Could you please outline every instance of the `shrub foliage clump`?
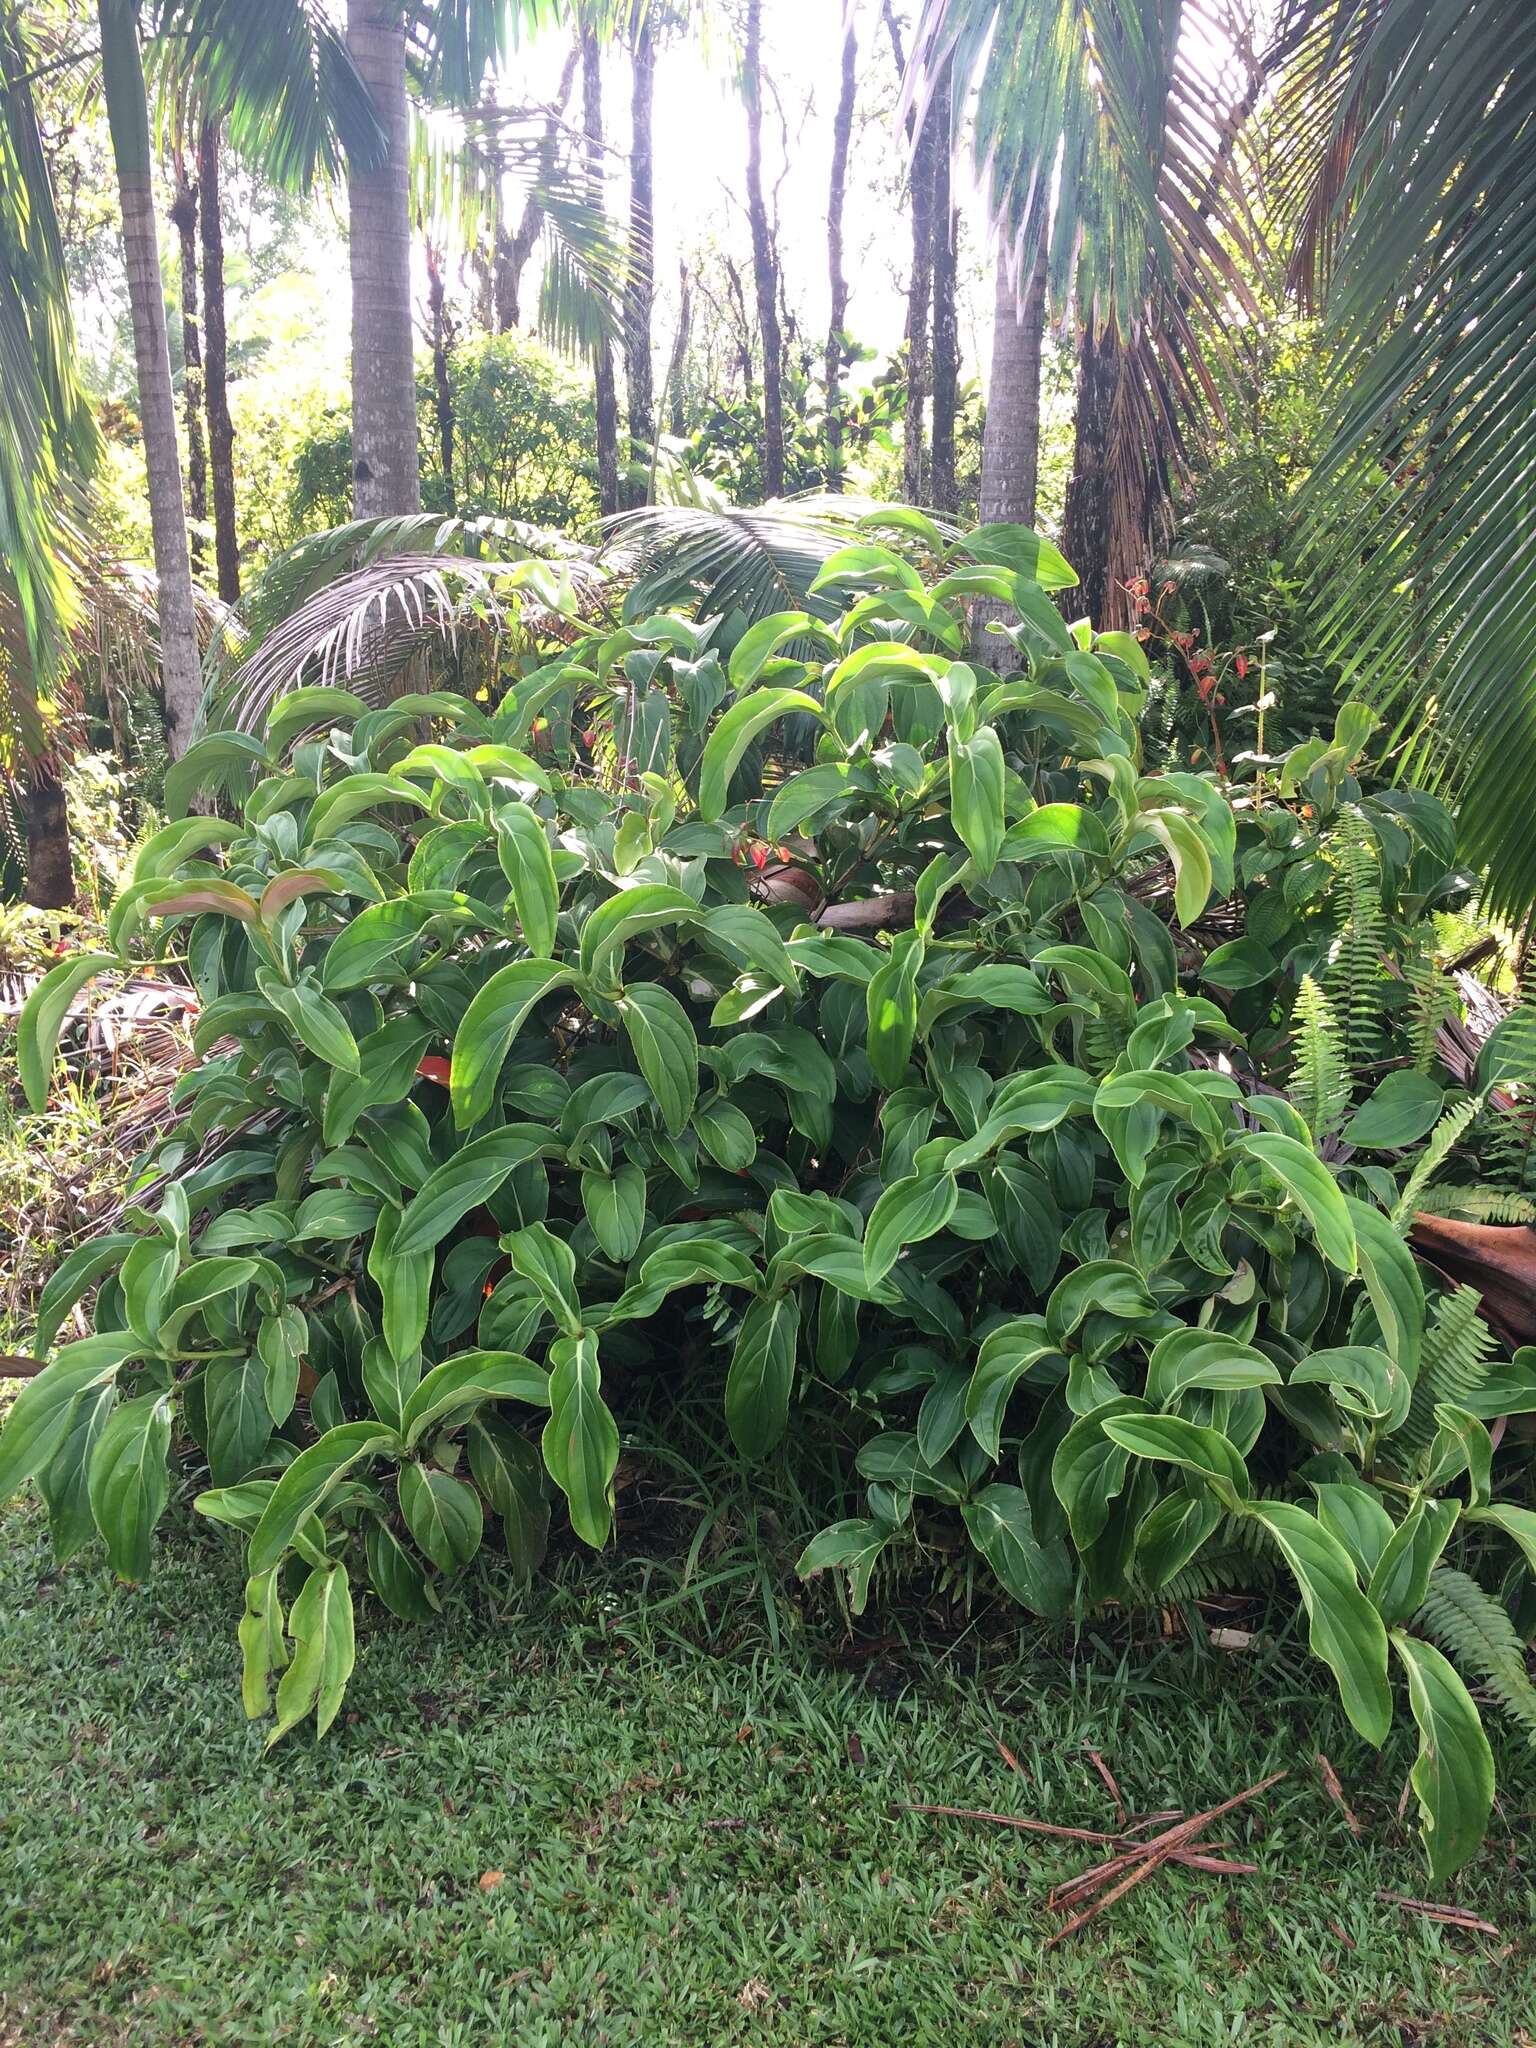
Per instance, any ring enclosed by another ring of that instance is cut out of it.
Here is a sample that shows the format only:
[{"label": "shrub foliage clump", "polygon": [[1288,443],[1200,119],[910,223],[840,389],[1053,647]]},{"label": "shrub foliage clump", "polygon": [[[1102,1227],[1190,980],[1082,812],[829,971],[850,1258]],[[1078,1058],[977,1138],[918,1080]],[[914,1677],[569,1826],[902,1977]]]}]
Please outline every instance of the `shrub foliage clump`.
[{"label": "shrub foliage clump", "polygon": [[[1049,593],[1073,581],[1054,549],[1019,529],[986,529],[944,549],[931,577],[873,541],[835,555],[819,581],[849,598],[836,627],[794,611],[739,629],[667,612],[588,639],[491,700],[431,692],[371,710],[336,688],[296,687],[256,737],[213,735],[176,772],[230,792],[239,818],[184,816],[145,845],[110,925],[119,953],[158,930],[182,942],[204,1005],[156,1206],[64,1263],[42,1301],[40,1355],[93,1285],[95,1334],[60,1348],[20,1395],[0,1442],[0,1495],[35,1476],[65,1557],[99,1534],[123,1578],[144,1577],[175,1454],[207,1465],[199,1508],[246,1541],[245,1705],[275,1728],[333,1720],[351,1669],[357,1579],[398,1616],[425,1616],[495,1525],[519,1568],[537,1568],[556,1501],[586,1544],[609,1539],[620,1441],[613,1377],[713,1372],[725,1430],[748,1459],[835,1404],[869,1423],[857,1460],[865,1510],[813,1539],[801,1570],[840,1569],[861,1608],[878,1558],[946,1520],[1022,1606],[1043,1617],[1167,1598],[1269,1551],[1297,1584],[1309,1635],[1362,1735],[1380,1744],[1392,1724],[1394,1663],[1423,1744],[1414,1776],[1434,1870],[1454,1869],[1482,1836],[1493,1765],[1473,1701],[1434,1638],[1498,1673],[1507,1705],[1531,1716],[1506,1612],[1466,1571],[1536,1561],[1536,1514],[1499,1500],[1492,1417],[1536,1410],[1536,1355],[1499,1362],[1453,1296],[1432,1311],[1405,1239],[1397,1168],[1446,1095],[1383,1025],[1372,1055],[1391,1072],[1345,1133],[1352,1049],[1320,990],[1356,916],[1374,951],[1451,876],[1455,837],[1438,805],[1362,795],[1353,722],[1293,763],[1292,798],[1238,809],[1210,776],[1142,773],[1137,724],[1148,676],[1135,639],[1064,624]],[[60,1015],[104,954],[55,969],[23,1020],[23,1078],[41,1095]],[[958,658],[972,596],[1012,605],[998,676]],[[1246,1046],[1284,1048],[1300,976],[1304,1115]],[[1212,946],[1214,908],[1269,889],[1259,929]]]}]

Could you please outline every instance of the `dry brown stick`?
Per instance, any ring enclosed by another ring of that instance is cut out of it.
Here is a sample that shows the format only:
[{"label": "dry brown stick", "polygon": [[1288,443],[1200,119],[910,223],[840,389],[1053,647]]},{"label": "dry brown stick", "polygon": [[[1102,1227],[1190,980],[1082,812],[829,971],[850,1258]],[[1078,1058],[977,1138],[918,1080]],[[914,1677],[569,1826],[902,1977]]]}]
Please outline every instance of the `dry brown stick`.
[{"label": "dry brown stick", "polygon": [[1123,1830],[1127,1819],[1127,1809],[1118,1784],[1101,1754],[1095,1749],[1085,1745],[1086,1752],[1096,1772],[1108,1791],[1116,1809],[1117,1826]]},{"label": "dry brown stick", "polygon": [[1048,1823],[1027,1817],[1013,1816],[993,1811],[932,1804],[899,1803],[897,1811],[983,1821],[1040,1834],[1113,1846],[1123,1838],[1100,1831]]},{"label": "dry brown stick", "polygon": [[1470,1910],[1436,1902],[1422,1900],[1379,1889],[1374,1896],[1381,1902],[1390,1903],[1443,1923],[1496,1936],[1502,1932],[1498,1927],[1474,1914]]},{"label": "dry brown stick", "polygon": [[1138,1847],[1134,1860],[1135,1866],[1116,1884],[1046,1940],[1045,1947],[1051,1947],[1078,1930],[1151,1875],[1177,1851],[1185,1848],[1216,1819],[1250,1801],[1286,1777],[1288,1773],[1281,1770],[1214,1807],[1192,1817]]}]

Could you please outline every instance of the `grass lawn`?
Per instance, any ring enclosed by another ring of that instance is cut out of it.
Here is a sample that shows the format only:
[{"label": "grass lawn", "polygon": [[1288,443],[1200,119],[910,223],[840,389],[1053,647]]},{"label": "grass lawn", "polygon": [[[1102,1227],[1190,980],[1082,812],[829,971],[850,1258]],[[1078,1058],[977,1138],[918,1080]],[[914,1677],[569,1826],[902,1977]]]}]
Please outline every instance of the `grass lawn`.
[{"label": "grass lawn", "polygon": [[[268,1756],[238,1710],[233,1563],[212,1532],[175,1523],[147,1589],[117,1591],[96,1561],[53,1575],[37,1510],[17,1505],[0,1520],[0,1681],[8,1786],[0,1828],[0,2044],[120,2043],[659,2044],[755,2043],[1048,2048],[1098,2044],[1527,2043],[1536,2010],[1529,1761],[1500,1756],[1503,1802],[1484,1853],[1451,1894],[1499,1925],[1499,1939],[1441,1926],[1376,1899],[1377,1890],[1422,1893],[1425,1878],[1397,1800],[1411,1752],[1402,1740],[1377,1761],[1287,1658],[1144,1651],[1121,1663],[1107,1644],[1081,1643],[1075,1662],[976,1634],[946,1648],[851,1659],[836,1630],[787,1621],[777,1655],[762,1640],[763,1610],[706,1626],[690,1595],[642,1591],[642,1565],[569,1563],[529,1599],[495,1585],[492,1567],[437,1629],[368,1629],[343,1720],[322,1745],[302,1733]],[[1047,1952],[1046,1887],[1084,1865],[1079,1847],[978,1823],[891,1813],[903,1799],[991,1807],[1096,1828],[1114,1822],[1083,1745],[1101,1750],[1134,1808],[1205,1807],[1275,1768],[1293,1775],[1220,1833],[1261,1872],[1229,1880],[1164,1869],[1080,1935]],[[1320,1783],[1315,1751],[1335,1761],[1364,1832],[1357,1841]]]}]

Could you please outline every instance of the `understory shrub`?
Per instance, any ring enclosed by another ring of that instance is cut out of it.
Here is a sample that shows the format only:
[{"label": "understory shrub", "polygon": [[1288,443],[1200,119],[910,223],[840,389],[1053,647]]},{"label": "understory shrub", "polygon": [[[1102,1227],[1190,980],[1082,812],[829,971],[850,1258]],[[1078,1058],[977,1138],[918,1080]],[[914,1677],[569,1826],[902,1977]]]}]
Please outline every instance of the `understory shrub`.
[{"label": "understory shrub", "polygon": [[[352,1666],[354,1581],[403,1618],[427,1615],[494,1525],[518,1569],[538,1566],[556,1501],[584,1543],[609,1540],[621,1437],[614,1384],[708,1374],[738,1453],[757,1459],[791,1432],[859,1423],[864,1512],[815,1536],[800,1569],[843,1571],[857,1611],[882,1553],[966,1539],[1018,1603],[1041,1617],[1170,1601],[1284,1566],[1352,1722],[1372,1744],[1389,1734],[1398,1672],[1422,1743],[1413,1776],[1434,1872],[1454,1870],[1483,1835],[1494,1777],[1475,1702],[1440,1646],[1533,1728],[1536,1704],[1501,1584],[1536,1559],[1536,1514],[1506,1497],[1526,1477],[1528,1443],[1490,1421],[1536,1412],[1536,1351],[1498,1360],[1469,1289],[1425,1297],[1400,1184],[1448,1089],[1394,1037],[1359,1058],[1385,953],[1454,869],[1451,821],[1428,799],[1362,796],[1353,715],[1290,764],[1286,792],[1239,809],[1209,776],[1141,773],[1137,721],[1149,676],[1136,639],[1064,624],[1050,593],[1074,579],[1050,545],[1019,529],[983,529],[952,545],[918,528],[933,574],[874,542],[843,549],[819,578],[850,601],[836,628],[798,611],[727,629],[667,612],[582,641],[490,703],[430,692],[371,710],[337,687],[294,688],[258,736],[216,734],[172,770],[171,807],[216,781],[240,815],[178,817],[143,847],[101,953],[55,968],[31,999],[20,1036],[23,1078],[38,1103],[71,995],[157,932],[181,949],[204,1003],[176,1130],[137,1186],[157,1198],[61,1265],[41,1303],[39,1357],[94,1285],[94,1334],[59,1348],[19,1395],[0,1441],[0,1496],[36,1476],[64,1558],[99,1535],[121,1577],[144,1577],[174,1458],[208,1468],[197,1506],[246,1544],[245,1707],[285,1730],[333,1721]],[[997,676],[957,659],[973,595],[1013,605]]]}]

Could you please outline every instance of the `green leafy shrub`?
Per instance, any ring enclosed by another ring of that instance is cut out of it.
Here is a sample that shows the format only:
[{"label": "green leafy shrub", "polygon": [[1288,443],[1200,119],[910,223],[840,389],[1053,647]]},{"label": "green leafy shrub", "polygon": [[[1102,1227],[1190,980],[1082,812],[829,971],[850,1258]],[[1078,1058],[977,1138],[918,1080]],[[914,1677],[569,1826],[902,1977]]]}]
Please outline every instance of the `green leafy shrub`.
[{"label": "green leafy shrub", "polygon": [[[613,1377],[710,1375],[730,1439],[750,1459],[832,1412],[861,1422],[865,1512],[815,1536],[801,1570],[840,1569],[861,1609],[876,1561],[944,1527],[967,1538],[1010,1594],[1038,1616],[1167,1599],[1268,1549],[1288,1571],[1355,1727],[1379,1744],[1392,1725],[1391,1645],[1423,1739],[1415,1775],[1433,1868],[1450,1871],[1481,1838],[1493,1767],[1472,1700],[1443,1654],[1412,1629],[1454,1537],[1459,1567],[1536,1557],[1536,1514],[1496,1500],[1492,1416],[1536,1410],[1536,1355],[1494,1362],[1457,1296],[1432,1312],[1392,1209],[1396,1124],[1365,1166],[1320,1156],[1315,1123],[1261,1081],[1228,1008],[1185,987],[1196,965],[1234,1003],[1197,933],[1272,829],[1201,776],[1138,771],[1145,664],[1133,638],[1065,626],[1049,596],[1072,572],[1034,535],[994,528],[942,548],[932,583],[886,546],[844,548],[818,579],[852,600],[836,628],[796,611],[759,621],[717,650],[714,623],[646,617],[533,671],[496,706],[433,693],[369,711],[337,689],[300,688],[278,702],[263,738],[210,737],[175,772],[173,799],[212,777],[239,797],[240,820],[184,816],[147,843],[109,926],[120,951],[155,927],[177,933],[205,1003],[158,1208],[66,1261],[42,1302],[40,1352],[93,1284],[96,1334],[63,1347],[22,1392],[0,1441],[0,1494],[36,1475],[64,1557],[99,1533],[122,1577],[144,1576],[174,1452],[209,1468],[199,1508],[246,1538],[245,1705],[285,1729],[333,1720],[352,1664],[354,1574],[396,1615],[423,1616],[483,1543],[488,1517],[520,1569],[538,1565],[556,1495],[584,1543],[609,1539],[620,1441]],[[22,1030],[23,1079],[39,1100],[62,1007],[110,954],[59,967],[33,996]],[[1478,1653],[1528,1714],[1506,1640],[1457,1584],[1428,1609],[1432,1634]],[[1012,602],[1017,673],[1003,681],[957,661],[969,595]]]}]

